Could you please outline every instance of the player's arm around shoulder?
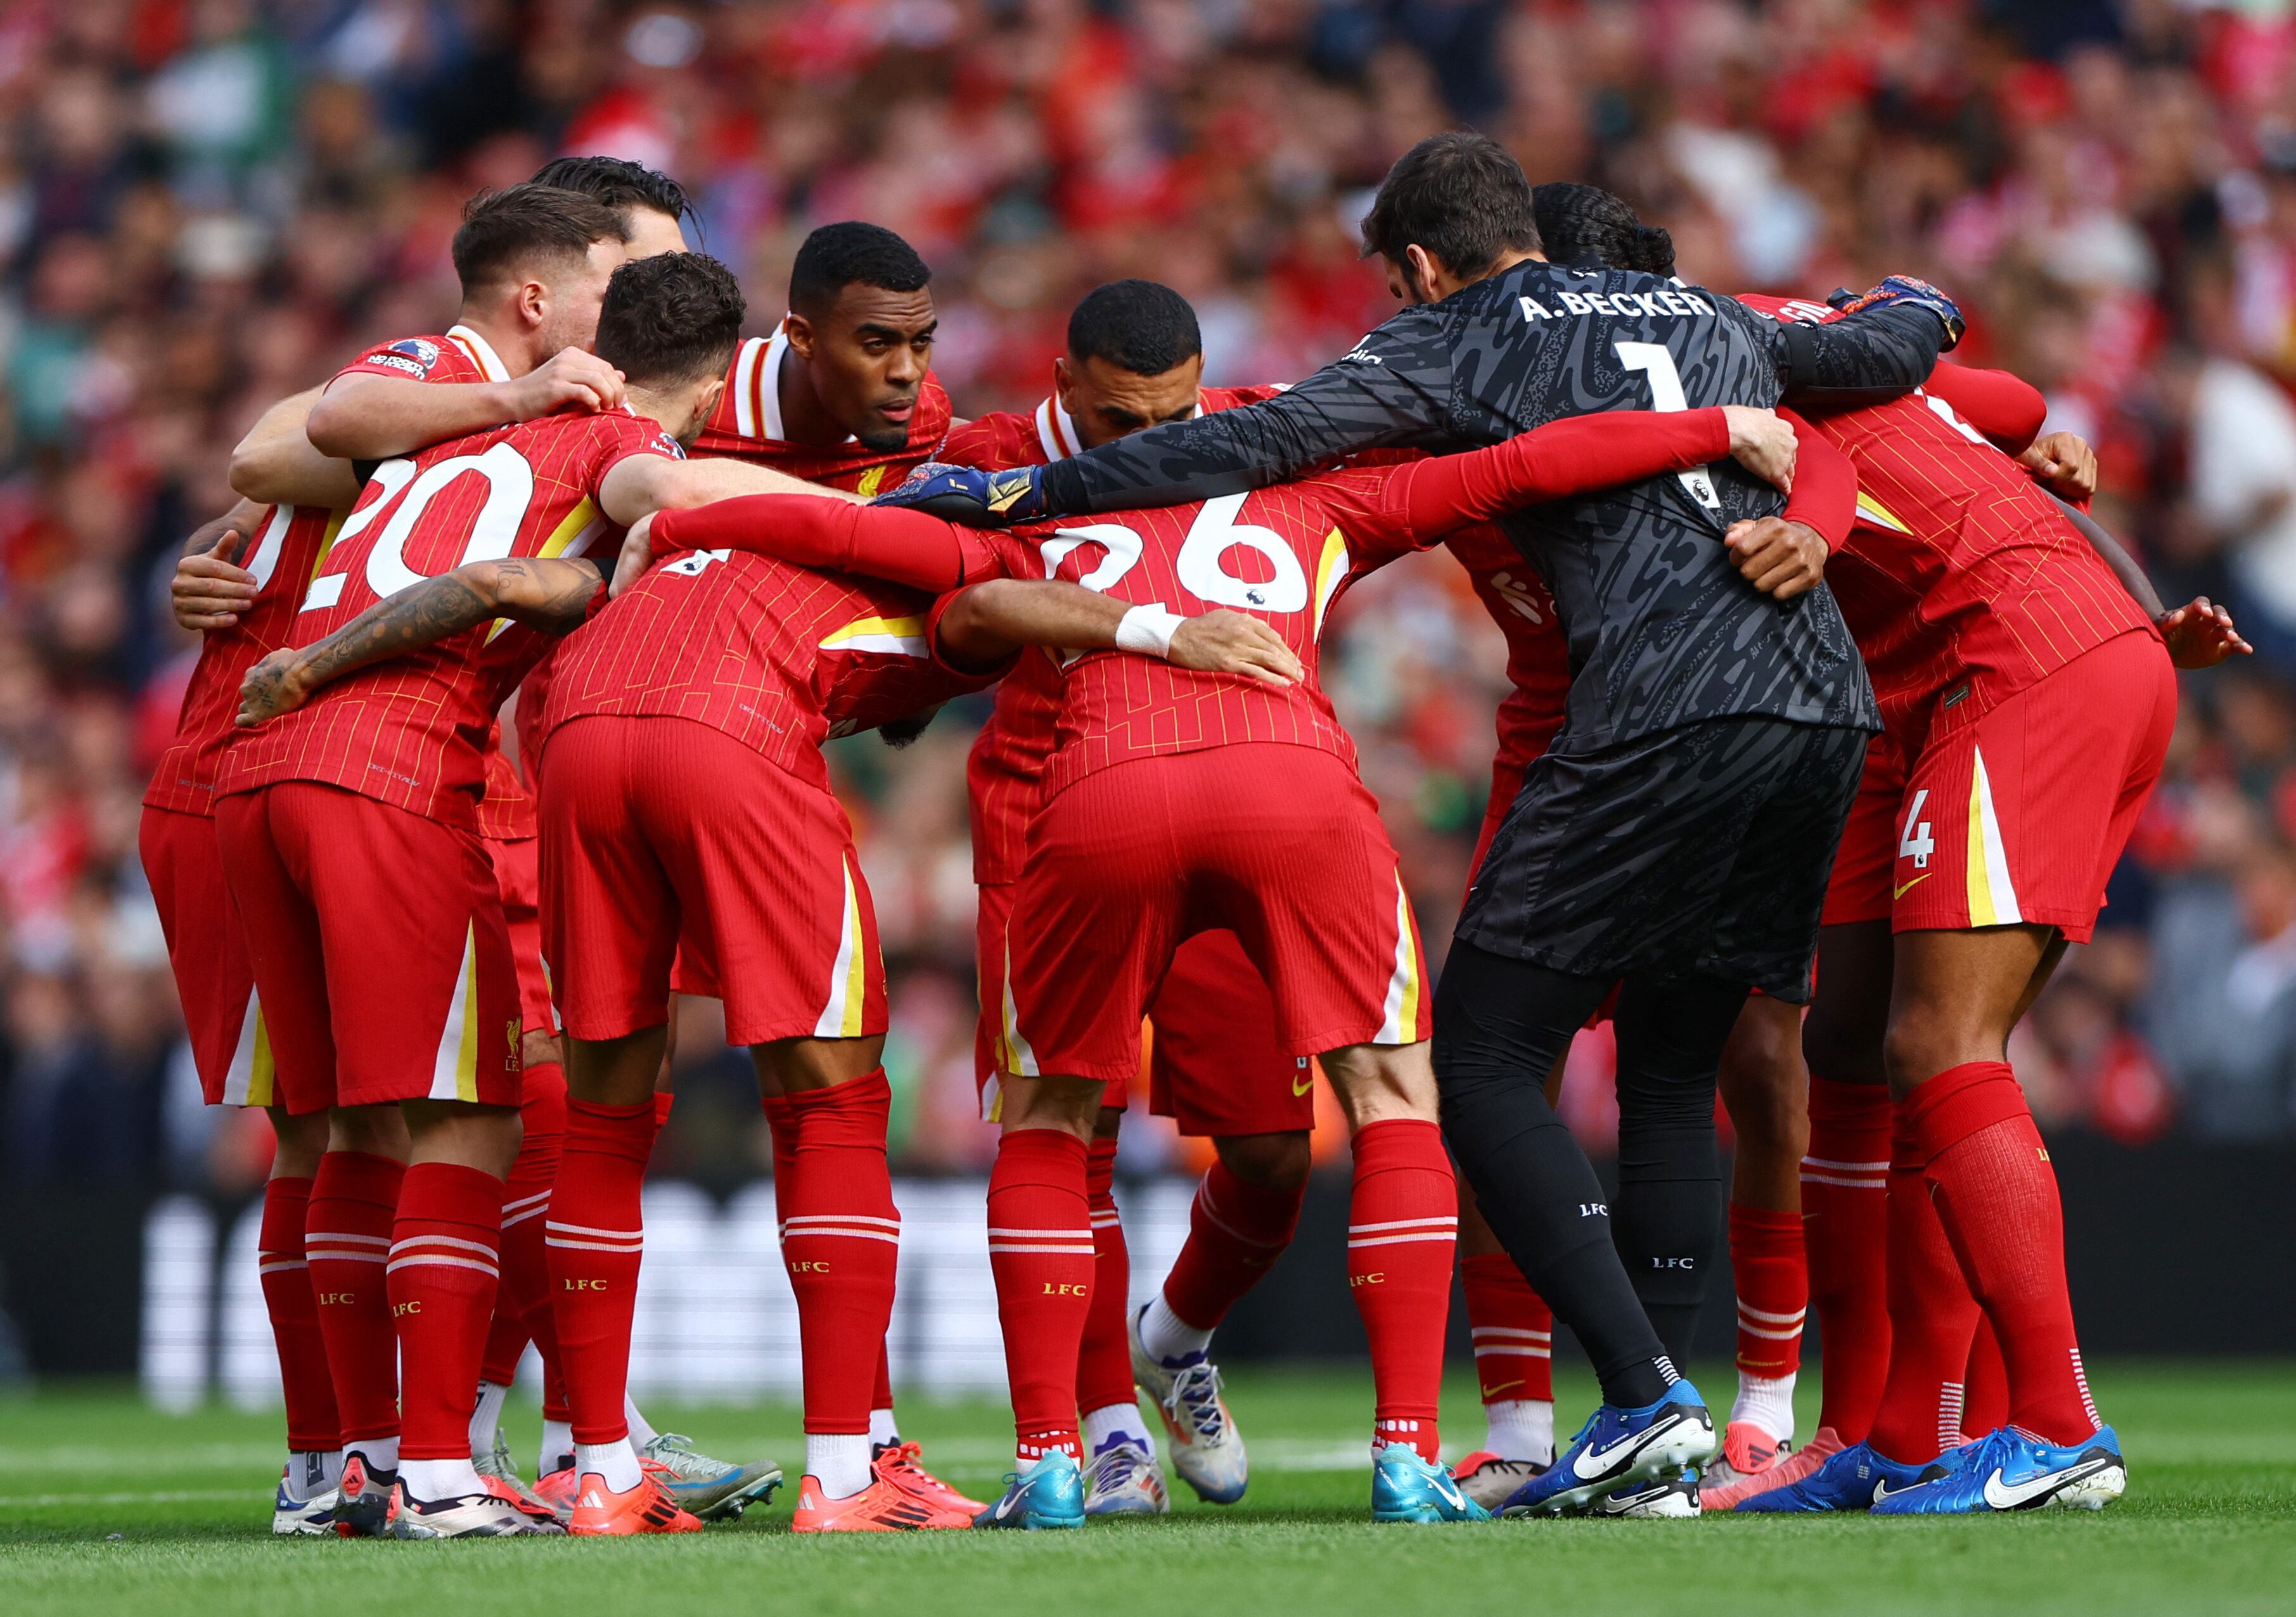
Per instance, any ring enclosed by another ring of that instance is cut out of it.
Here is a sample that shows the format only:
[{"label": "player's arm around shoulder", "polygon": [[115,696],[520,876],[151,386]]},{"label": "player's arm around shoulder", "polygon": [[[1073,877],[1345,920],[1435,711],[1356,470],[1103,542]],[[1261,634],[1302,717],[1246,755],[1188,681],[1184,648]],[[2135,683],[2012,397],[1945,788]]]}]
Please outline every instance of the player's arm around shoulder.
[{"label": "player's arm around shoulder", "polygon": [[473,562],[419,582],[370,607],[346,625],[307,647],[275,651],[252,666],[242,681],[237,725],[251,728],[301,706],[319,688],[373,664],[402,657],[495,619],[507,618],[555,636],[567,633],[586,620],[603,581],[599,565],[587,559],[556,558],[508,558]]},{"label": "player's arm around shoulder", "polygon": [[322,393],[315,388],[281,400],[266,412],[232,451],[228,479],[234,493],[258,504],[289,504],[336,510],[354,503],[359,493],[359,481],[349,461],[324,453],[310,440],[307,429],[309,417]]}]

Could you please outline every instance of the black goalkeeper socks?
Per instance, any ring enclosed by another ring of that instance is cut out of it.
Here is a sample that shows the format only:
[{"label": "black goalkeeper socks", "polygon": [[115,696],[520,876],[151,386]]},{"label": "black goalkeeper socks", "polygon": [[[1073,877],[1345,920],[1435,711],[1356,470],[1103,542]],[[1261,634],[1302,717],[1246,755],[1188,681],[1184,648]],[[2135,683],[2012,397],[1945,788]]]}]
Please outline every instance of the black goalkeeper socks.
[{"label": "black goalkeeper socks", "polygon": [[1455,942],[1436,997],[1434,1062],[1441,1098],[1444,1132],[1493,1231],[1554,1314],[1576,1333],[1593,1362],[1607,1402],[1631,1407],[1655,1402],[1672,1379],[1661,1343],[1636,1294],[1613,1239],[1608,1201],[1583,1151],[1544,1098],[1543,1081],[1587,1017],[1599,1006],[1610,984],[1495,954],[1464,942]]}]

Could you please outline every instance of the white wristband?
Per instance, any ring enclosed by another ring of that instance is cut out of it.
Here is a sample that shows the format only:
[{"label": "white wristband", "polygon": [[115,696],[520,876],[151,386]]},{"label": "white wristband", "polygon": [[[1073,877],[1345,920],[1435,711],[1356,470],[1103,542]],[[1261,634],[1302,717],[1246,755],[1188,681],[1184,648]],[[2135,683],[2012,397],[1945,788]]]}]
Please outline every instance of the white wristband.
[{"label": "white wristband", "polygon": [[1171,641],[1176,632],[1187,619],[1157,604],[1134,606],[1124,614],[1116,629],[1114,645],[1119,649],[1162,658],[1168,657]]}]

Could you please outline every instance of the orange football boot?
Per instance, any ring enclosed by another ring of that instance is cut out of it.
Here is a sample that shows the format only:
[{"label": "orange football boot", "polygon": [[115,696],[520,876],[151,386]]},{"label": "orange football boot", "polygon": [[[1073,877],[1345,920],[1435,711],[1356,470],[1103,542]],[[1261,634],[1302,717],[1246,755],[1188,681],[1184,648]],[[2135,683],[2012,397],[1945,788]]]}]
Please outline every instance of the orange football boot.
[{"label": "orange football boot", "polygon": [[792,1531],[800,1533],[840,1531],[905,1531],[944,1526],[941,1515],[921,1499],[881,1474],[863,1491],[837,1500],[824,1498],[817,1479],[808,1474],[801,1481],[800,1494],[792,1522]]},{"label": "orange football boot", "polygon": [[1831,1426],[1823,1426],[1800,1450],[1775,1459],[1767,1468],[1714,1489],[1700,1488],[1699,1503],[1702,1511],[1729,1511],[1741,1500],[1804,1479],[1845,1446]]},{"label": "orange football boot", "polygon": [[636,1486],[619,1493],[608,1488],[599,1474],[582,1474],[567,1530],[574,1536],[619,1536],[701,1531],[701,1521],[676,1505],[652,1474],[644,1474]]},{"label": "orange football boot", "polygon": [[926,1505],[935,1518],[925,1525],[934,1528],[968,1528],[987,1505],[966,1497],[924,1469],[921,1463],[921,1445],[914,1441],[876,1446],[871,1466],[875,1476]]}]

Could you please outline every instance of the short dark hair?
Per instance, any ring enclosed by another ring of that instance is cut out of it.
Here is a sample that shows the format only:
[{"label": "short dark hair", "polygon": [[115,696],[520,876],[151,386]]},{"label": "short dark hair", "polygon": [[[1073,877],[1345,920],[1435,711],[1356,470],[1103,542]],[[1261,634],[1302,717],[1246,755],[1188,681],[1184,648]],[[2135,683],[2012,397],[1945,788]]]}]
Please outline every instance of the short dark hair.
[{"label": "short dark hair", "polygon": [[1472,278],[1489,271],[1505,251],[1538,251],[1542,241],[1534,216],[1530,185],[1520,165],[1497,142],[1480,134],[1457,131],[1423,138],[1395,163],[1382,182],[1362,226],[1365,253],[1403,263],[1407,247],[1415,243],[1438,258],[1455,275]]},{"label": "short dark hair", "polygon": [[724,372],[739,345],[746,305],[734,275],[718,259],[699,252],[663,254],[627,262],[615,271],[603,297],[594,351],[637,385],[674,386]]},{"label": "short dark hair", "polygon": [[1667,278],[1675,274],[1675,252],[1669,231],[1642,224],[1634,209],[1613,192],[1588,184],[1555,181],[1538,186],[1533,192],[1535,221],[1548,256],[1557,263],[1636,270]]},{"label": "short dark hair", "polygon": [[1182,295],[1166,285],[1143,279],[1125,279],[1103,284],[1086,295],[1072,312],[1066,334],[1070,355],[1078,361],[1097,358],[1139,375],[1154,376],[1167,372],[1203,351],[1196,312]]},{"label": "short dark hair", "polygon": [[619,213],[577,192],[529,183],[475,195],[464,205],[463,220],[452,241],[452,258],[465,297],[537,257],[583,258],[592,244],[601,241],[627,241],[630,233]]},{"label": "short dark hair", "polygon": [[559,157],[544,165],[531,178],[530,184],[549,185],[576,192],[619,212],[641,207],[662,213],[676,220],[697,216],[693,202],[681,184],[668,176],[627,159],[601,155]]},{"label": "short dark hair", "polygon": [[885,227],[857,220],[824,225],[811,233],[799,249],[791,268],[789,299],[792,310],[816,314],[826,313],[847,286],[857,283],[898,292],[918,291],[929,283],[931,273],[920,256],[900,235]]}]

